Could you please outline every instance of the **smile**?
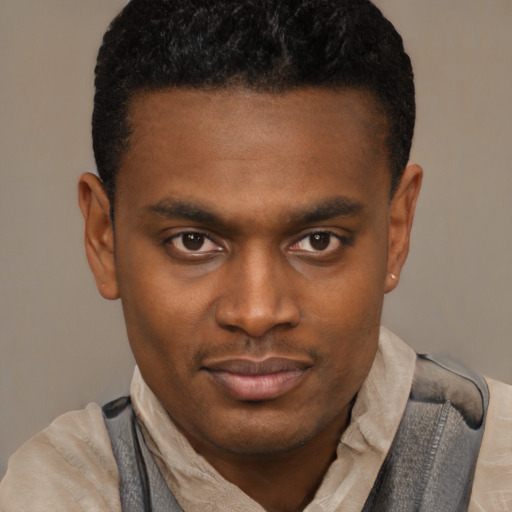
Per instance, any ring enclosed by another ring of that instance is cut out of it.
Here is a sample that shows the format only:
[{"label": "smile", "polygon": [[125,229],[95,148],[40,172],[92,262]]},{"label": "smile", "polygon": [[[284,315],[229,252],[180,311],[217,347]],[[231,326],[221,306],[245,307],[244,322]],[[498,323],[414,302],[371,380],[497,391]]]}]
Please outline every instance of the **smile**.
[{"label": "smile", "polygon": [[236,399],[244,401],[258,401],[275,399],[289,392],[298,385],[311,366],[303,362],[282,358],[273,357],[260,361],[241,359],[224,360],[210,365],[204,368],[221,387]]}]

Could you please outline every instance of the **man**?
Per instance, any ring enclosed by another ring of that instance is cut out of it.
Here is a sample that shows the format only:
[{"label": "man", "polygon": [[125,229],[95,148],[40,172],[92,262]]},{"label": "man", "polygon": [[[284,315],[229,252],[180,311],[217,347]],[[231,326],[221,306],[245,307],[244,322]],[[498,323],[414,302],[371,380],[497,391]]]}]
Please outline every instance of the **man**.
[{"label": "man", "polygon": [[503,511],[512,509],[512,391],[507,385],[484,379],[451,362],[421,358],[380,324],[383,296],[396,287],[409,247],[409,237],[421,181],[421,168],[408,162],[414,124],[414,89],[411,65],[396,31],[369,1],[135,0],[127,5],[106,34],[98,59],[92,136],[100,179],[88,173],[79,180],[80,206],[86,222],[86,252],[100,292],[107,300],[121,298],[129,341],[137,363],[129,400],[118,400],[101,409],[98,405],[63,416],[14,455],[0,489],[0,510],[236,510],[251,511],[470,510]]}]

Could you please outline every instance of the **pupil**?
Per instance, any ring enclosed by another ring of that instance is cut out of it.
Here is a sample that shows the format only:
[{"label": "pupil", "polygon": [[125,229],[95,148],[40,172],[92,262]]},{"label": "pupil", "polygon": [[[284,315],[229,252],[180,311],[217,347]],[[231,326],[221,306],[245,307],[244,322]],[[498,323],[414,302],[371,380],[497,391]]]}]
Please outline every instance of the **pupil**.
[{"label": "pupil", "polygon": [[330,233],[316,233],[310,236],[310,243],[313,249],[320,251],[325,250],[329,246],[330,240]]},{"label": "pupil", "polygon": [[199,250],[203,246],[204,242],[204,235],[197,233],[190,233],[183,235],[183,244],[186,249],[193,251]]}]

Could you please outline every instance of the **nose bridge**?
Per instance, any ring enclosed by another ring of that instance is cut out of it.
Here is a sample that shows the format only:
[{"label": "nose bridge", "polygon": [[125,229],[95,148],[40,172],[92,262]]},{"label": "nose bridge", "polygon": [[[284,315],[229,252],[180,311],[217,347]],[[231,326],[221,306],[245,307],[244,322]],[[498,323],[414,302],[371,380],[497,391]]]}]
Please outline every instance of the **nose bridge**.
[{"label": "nose bridge", "polygon": [[287,283],[285,266],[277,253],[262,243],[254,245],[239,253],[230,264],[228,281],[223,295],[217,307],[217,321],[221,326],[241,329],[251,336],[260,337],[277,325],[295,326],[299,319],[299,312]]}]

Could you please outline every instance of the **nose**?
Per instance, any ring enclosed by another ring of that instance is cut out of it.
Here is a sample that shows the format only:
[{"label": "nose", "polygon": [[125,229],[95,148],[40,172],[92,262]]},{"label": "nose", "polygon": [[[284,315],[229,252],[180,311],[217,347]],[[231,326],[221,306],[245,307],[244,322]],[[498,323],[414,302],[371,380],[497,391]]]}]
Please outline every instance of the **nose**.
[{"label": "nose", "polygon": [[217,324],[223,328],[231,330],[241,330],[251,337],[258,338],[263,336],[276,327],[294,328],[298,325],[300,318],[300,311],[291,291],[289,277],[277,255],[272,256],[268,251],[262,250],[240,257],[229,265],[228,274],[223,293],[217,303],[215,312]]}]

